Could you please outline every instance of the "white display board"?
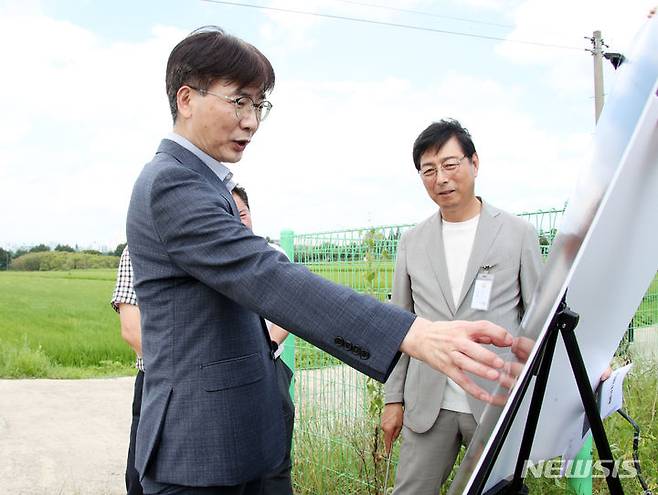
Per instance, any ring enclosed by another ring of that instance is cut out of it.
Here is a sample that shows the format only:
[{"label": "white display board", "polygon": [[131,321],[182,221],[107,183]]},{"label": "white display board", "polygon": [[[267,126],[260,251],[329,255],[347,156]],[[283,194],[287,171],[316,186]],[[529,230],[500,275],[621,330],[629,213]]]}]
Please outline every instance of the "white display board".
[{"label": "white display board", "polygon": [[[550,321],[566,290],[568,306],[581,316],[575,334],[594,389],[613,355],[658,268],[658,18],[652,18],[638,35],[631,51],[620,68],[615,91],[609,97],[597,126],[591,160],[583,169],[575,191],[570,199],[542,277],[521,325],[521,335],[538,342],[545,338]],[[488,406],[449,492],[453,495],[481,493],[513,474],[525,425],[534,383],[528,372],[538,357],[536,344],[504,408]],[[531,455],[534,462],[562,455],[569,448],[570,432],[577,433],[582,424],[584,410],[562,340],[559,337]],[[521,403],[500,453],[493,457],[491,449],[515,406]],[[529,385],[524,391],[520,386],[524,381]]]}]

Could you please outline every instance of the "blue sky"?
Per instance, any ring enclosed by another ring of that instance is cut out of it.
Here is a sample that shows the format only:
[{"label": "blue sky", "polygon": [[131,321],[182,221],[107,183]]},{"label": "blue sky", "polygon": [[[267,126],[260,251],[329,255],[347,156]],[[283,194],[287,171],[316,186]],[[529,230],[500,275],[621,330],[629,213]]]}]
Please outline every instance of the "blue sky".
[{"label": "blue sky", "polygon": [[[568,198],[579,169],[588,158],[588,146],[593,130],[592,60],[583,37],[600,28],[611,51],[626,51],[653,1],[581,1],[499,0],[425,1],[253,0],[247,3],[498,37],[509,41],[496,41],[233,6],[196,0],[127,2],[53,1],[0,1],[0,56],[5,63],[0,88],[5,96],[5,113],[0,130],[0,246],[13,247],[43,242],[112,247],[124,239],[125,214],[133,181],[170,126],[164,87],[164,69],[169,51],[189,30],[214,23],[258,46],[271,60],[277,73],[272,115],[261,127],[234,173],[250,193],[256,233],[276,237],[284,227],[303,232],[421,221],[436,209],[425,195],[410,158],[415,136],[434,119],[455,117],[471,130],[482,163],[476,191],[495,205],[514,212],[562,206]],[[525,40],[576,47],[572,50],[523,45],[508,40]],[[614,90],[615,72],[605,64],[606,94]],[[375,7],[371,4],[447,16],[441,18]],[[458,17],[478,22],[460,21],[446,17]]]}]

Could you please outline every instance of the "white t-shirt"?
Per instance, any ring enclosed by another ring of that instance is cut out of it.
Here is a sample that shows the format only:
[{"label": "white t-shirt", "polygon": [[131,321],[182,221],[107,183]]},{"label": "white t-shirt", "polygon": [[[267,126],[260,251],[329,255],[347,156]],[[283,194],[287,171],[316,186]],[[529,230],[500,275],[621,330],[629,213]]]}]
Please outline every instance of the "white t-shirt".
[{"label": "white t-shirt", "polygon": [[[473,246],[480,215],[463,222],[452,222],[442,221],[442,229],[444,248],[448,273],[454,303],[457,307],[463,287],[466,272]],[[441,408],[468,414],[472,412],[468,403],[466,392],[452,380],[448,377]]]}]

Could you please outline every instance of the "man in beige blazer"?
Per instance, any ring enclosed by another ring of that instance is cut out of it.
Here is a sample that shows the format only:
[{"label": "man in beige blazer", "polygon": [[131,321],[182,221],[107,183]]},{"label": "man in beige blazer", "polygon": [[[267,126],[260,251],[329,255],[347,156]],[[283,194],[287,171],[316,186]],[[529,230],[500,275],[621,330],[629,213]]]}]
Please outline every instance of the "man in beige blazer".
[{"label": "man in beige blazer", "polygon": [[[400,239],[393,284],[392,303],[430,320],[489,320],[506,328],[514,335],[535,288],[542,266],[537,234],[528,222],[494,207],[475,195],[474,184],[479,168],[479,159],[469,133],[456,120],[443,120],[428,127],[416,139],[413,150],[414,163],[429,197],[439,206],[439,211],[404,234]],[[485,404],[466,395],[456,383],[419,361],[403,354],[385,385],[385,407],[382,420],[387,450],[402,430],[403,439],[393,495],[436,495],[449,475],[461,446],[470,442]]]}]

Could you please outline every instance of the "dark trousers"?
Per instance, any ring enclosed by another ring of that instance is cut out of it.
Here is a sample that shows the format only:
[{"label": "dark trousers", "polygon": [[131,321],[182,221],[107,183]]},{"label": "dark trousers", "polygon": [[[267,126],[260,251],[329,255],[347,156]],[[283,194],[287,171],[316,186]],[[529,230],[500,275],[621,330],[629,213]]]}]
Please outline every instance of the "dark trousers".
[{"label": "dark trousers", "polygon": [[130,433],[130,438],[125,478],[127,495],[143,495],[142,487],[139,479],[139,475],[135,468],[135,446],[137,430],[140,416],[144,375],[143,371],[138,371],[135,382],[132,409],[132,421]]},{"label": "dark trousers", "polygon": [[263,495],[292,495],[291,468],[292,470],[291,453],[291,449],[294,421],[294,405],[290,395],[289,390],[293,375],[293,371],[279,358],[275,360],[278,385],[282,395],[283,401],[283,409],[286,428],[286,436],[287,440],[286,455],[282,464],[272,473],[265,478],[263,484]]}]

